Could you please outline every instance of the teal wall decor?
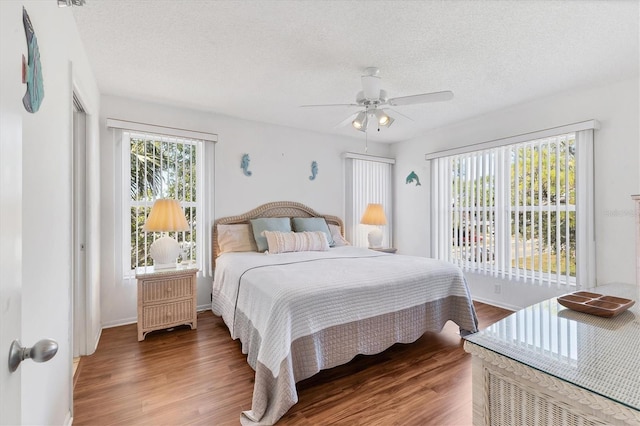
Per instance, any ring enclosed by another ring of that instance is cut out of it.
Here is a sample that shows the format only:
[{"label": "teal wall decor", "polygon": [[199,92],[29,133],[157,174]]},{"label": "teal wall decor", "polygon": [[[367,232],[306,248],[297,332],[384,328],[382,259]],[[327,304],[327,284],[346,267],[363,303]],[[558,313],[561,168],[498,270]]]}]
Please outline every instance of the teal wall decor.
[{"label": "teal wall decor", "polygon": [[39,49],[37,39],[33,27],[26,9],[23,6],[23,21],[28,49],[28,61],[22,55],[22,82],[27,84],[27,90],[23,98],[23,104],[26,110],[31,113],[37,112],[42,102],[44,96],[44,92],[41,66]]},{"label": "teal wall decor", "polygon": [[252,174],[252,172],[248,170],[250,160],[249,155],[250,154],[244,154],[242,157],[241,163],[241,167],[243,170],[244,175],[249,176],[253,175]]},{"label": "teal wall decor", "polygon": [[312,161],[311,166],[311,176],[309,176],[309,180],[315,180],[316,177],[318,173],[318,165],[316,161]]},{"label": "teal wall decor", "polygon": [[410,171],[412,172],[407,176],[406,180],[406,184],[409,184],[414,182],[415,181],[416,182],[416,186],[421,186],[421,184],[417,175],[414,171]]}]

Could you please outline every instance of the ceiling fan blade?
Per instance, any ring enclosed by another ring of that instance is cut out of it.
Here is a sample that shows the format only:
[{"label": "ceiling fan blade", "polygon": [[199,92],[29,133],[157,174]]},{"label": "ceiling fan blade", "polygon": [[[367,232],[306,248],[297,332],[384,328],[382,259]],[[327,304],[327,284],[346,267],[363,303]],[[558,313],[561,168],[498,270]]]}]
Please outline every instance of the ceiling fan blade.
[{"label": "ceiling fan blade", "polygon": [[397,106],[417,104],[423,103],[445,101],[451,100],[453,97],[453,92],[449,91],[442,91],[440,92],[436,92],[421,94],[393,98],[389,99],[387,103],[393,106]]},{"label": "ceiling fan blade", "polygon": [[356,112],[350,115],[345,119],[336,125],[334,128],[338,128],[343,127],[352,122],[358,114],[360,112]]},{"label": "ceiling fan blade", "polygon": [[310,107],[361,107],[361,105],[355,104],[318,104],[316,105],[300,105],[301,108]]},{"label": "ceiling fan blade", "polygon": [[397,114],[411,121],[415,121],[415,120],[408,116],[395,109],[391,108],[383,108],[383,110],[387,110],[391,111],[395,114]]}]

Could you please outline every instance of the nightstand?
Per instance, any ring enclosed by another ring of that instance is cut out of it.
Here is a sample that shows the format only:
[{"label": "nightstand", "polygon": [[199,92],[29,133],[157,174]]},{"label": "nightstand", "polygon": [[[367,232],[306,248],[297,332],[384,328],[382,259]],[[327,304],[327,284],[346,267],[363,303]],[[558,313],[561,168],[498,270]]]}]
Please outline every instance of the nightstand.
[{"label": "nightstand", "polygon": [[397,249],[395,248],[370,248],[370,250],[372,250],[387,253],[392,253],[392,254],[396,253]]},{"label": "nightstand", "polygon": [[153,267],[141,267],[136,270],[136,274],[138,289],[137,305],[138,309],[138,341],[142,341],[149,332],[181,325],[190,325],[192,330],[197,328],[196,301],[197,294],[196,285],[196,278],[197,268],[190,268],[180,267],[155,271]]}]

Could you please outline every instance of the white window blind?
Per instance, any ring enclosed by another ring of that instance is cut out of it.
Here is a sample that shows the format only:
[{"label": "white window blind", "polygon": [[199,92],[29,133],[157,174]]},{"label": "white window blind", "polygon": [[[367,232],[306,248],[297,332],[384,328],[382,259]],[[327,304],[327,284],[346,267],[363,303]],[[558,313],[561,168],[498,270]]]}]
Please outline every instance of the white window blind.
[{"label": "white window blind", "polygon": [[382,204],[387,220],[387,225],[382,227],[383,235],[383,247],[391,247],[393,243],[392,233],[393,223],[393,187],[392,180],[394,159],[347,153],[344,156],[346,160],[346,198],[345,202],[346,210],[345,218],[346,236],[353,246],[368,247],[368,234],[373,226],[360,224],[361,219],[368,204],[373,203]]},{"label": "white window blind", "polygon": [[465,270],[518,281],[533,283],[549,287],[561,285],[595,286],[593,268],[593,130],[584,130],[545,138],[432,159],[432,191],[434,214],[432,222],[433,252],[436,257],[456,264]]}]

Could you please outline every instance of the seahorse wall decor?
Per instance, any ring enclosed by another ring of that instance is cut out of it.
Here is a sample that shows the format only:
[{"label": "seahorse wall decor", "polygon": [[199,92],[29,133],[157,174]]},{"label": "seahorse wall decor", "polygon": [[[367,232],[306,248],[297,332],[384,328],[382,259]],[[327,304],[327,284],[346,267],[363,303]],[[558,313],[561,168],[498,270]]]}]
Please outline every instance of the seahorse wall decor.
[{"label": "seahorse wall decor", "polygon": [[241,163],[241,167],[245,176],[251,176],[252,174],[252,172],[248,170],[250,159],[249,154],[244,154],[242,157]]},{"label": "seahorse wall decor", "polygon": [[309,180],[315,180],[316,177],[318,173],[318,165],[316,161],[312,161],[311,166],[311,176],[309,176]]},{"label": "seahorse wall decor", "polygon": [[406,180],[406,184],[409,184],[414,182],[415,181],[416,182],[416,186],[421,186],[421,184],[417,175],[414,171],[410,171],[412,172],[407,176]]}]

